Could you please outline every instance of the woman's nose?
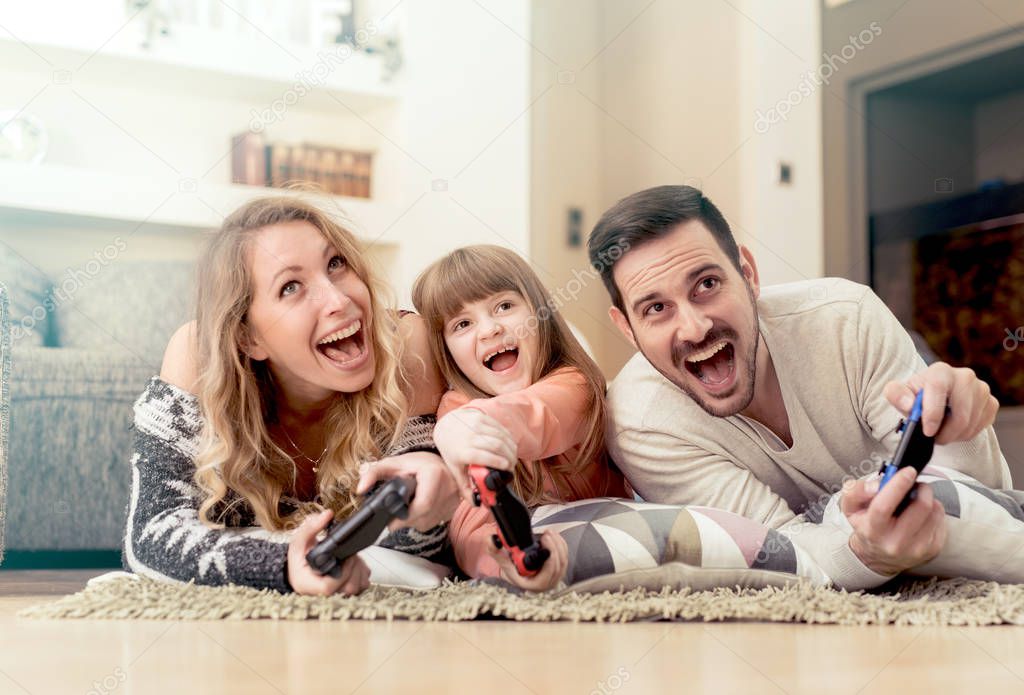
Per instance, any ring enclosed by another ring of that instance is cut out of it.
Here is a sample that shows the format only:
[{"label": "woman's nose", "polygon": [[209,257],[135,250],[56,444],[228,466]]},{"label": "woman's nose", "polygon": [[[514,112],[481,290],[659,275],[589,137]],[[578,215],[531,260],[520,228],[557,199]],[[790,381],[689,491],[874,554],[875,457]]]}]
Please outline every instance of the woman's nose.
[{"label": "woman's nose", "polygon": [[345,309],[353,302],[344,290],[328,280],[325,280],[316,286],[313,295],[313,299],[320,302],[322,310],[326,313],[334,313]]}]

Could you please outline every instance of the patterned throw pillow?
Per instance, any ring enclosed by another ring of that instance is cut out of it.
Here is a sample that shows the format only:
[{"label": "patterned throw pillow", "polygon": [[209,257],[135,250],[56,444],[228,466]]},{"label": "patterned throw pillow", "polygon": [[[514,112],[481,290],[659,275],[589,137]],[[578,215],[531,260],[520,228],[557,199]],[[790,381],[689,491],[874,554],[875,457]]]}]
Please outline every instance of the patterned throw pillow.
[{"label": "patterned throw pillow", "polygon": [[6,285],[9,293],[9,306],[11,325],[11,345],[38,347],[44,345],[50,332],[51,314],[53,307],[49,297],[50,281],[45,274],[30,261],[6,245],[0,245],[0,281]]},{"label": "patterned throw pillow", "polygon": [[532,518],[535,534],[550,529],[559,532],[568,545],[570,560],[565,582],[572,585],[598,577],[639,570],[653,570],[661,566],[674,563],[716,571],[715,577],[730,586],[735,584],[746,585],[745,573],[751,572],[758,583],[765,574],[783,573],[793,579],[802,578],[823,586],[829,581],[814,562],[785,536],[754,521],[732,513],[706,507],[666,505],[611,498],[597,498],[570,503],[541,506],[534,511]]}]

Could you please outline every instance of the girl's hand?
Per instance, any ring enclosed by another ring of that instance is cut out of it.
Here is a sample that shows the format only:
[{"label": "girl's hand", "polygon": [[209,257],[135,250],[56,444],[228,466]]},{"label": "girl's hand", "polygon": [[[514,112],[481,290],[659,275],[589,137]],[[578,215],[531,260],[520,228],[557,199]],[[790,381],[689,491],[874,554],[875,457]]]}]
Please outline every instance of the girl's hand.
[{"label": "girl's hand", "polygon": [[409,514],[405,520],[395,519],[388,525],[391,530],[403,527],[412,527],[420,531],[427,531],[440,523],[451,519],[459,502],[459,496],[455,481],[439,456],[431,452],[412,452],[382,459],[371,463],[363,464],[356,493],[363,494],[369,491],[376,482],[403,476],[416,477],[416,490],[409,507]]},{"label": "girl's hand", "polygon": [[346,559],[342,564],[340,577],[336,578],[330,575],[322,575],[308,564],[306,556],[309,551],[317,542],[316,535],[327,526],[333,515],[332,510],[324,510],[318,514],[307,516],[297,530],[289,544],[287,559],[288,581],[297,594],[329,596],[339,592],[347,596],[359,594],[369,586],[370,569],[357,554]]},{"label": "girl's hand", "polygon": [[434,429],[434,441],[448,470],[458,483],[460,493],[467,502],[472,503],[472,487],[465,468],[470,465],[481,465],[500,470],[513,471],[518,461],[516,443],[511,434],[499,421],[479,410],[471,408],[461,408],[452,411],[441,418]]},{"label": "girl's hand", "polygon": [[496,549],[492,543],[487,543],[487,553],[496,560],[501,570],[501,577],[506,581],[524,590],[540,592],[549,590],[556,587],[565,577],[568,564],[568,550],[566,542],[557,531],[547,530],[542,533],[540,541],[541,545],[550,551],[550,555],[539,572],[532,577],[524,577],[520,575],[509,555],[504,549]]}]

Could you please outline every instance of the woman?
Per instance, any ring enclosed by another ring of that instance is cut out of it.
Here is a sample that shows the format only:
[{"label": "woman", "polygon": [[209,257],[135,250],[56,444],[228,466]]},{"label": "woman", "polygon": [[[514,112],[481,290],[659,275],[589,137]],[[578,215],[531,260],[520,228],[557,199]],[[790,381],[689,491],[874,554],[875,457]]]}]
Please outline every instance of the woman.
[{"label": "woman", "polygon": [[365,480],[403,474],[417,476],[417,492],[405,528],[384,539],[381,544],[426,557],[436,557],[446,544],[446,526],[459,496],[432,444],[433,417],[409,417],[435,411],[442,389],[419,318],[395,313],[382,304],[383,288],[368,266],[352,235],[317,207],[290,197],[270,197],[249,202],[226,219],[199,263],[197,321],[178,330],[169,343],[159,378],[154,378],[135,405],[136,450],[132,459],[132,483],[123,560],[127,569],[152,577],[208,584],[232,583],[308,594],[357,593],[368,585],[369,570],[357,555],[345,561],[339,578],[318,575],[304,558],[332,517],[344,518],[354,510],[361,464],[386,457]]}]

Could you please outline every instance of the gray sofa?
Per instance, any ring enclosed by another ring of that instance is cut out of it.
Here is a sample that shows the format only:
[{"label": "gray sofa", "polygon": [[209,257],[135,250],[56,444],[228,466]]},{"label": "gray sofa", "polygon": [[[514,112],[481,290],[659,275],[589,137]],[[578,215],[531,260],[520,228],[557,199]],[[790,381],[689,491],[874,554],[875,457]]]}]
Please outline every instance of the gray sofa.
[{"label": "gray sofa", "polygon": [[122,536],[130,479],[132,405],[150,377],[158,373],[167,339],[187,319],[194,296],[193,266],[184,262],[130,262],[115,259],[105,264],[84,264],[49,279],[28,262],[9,253],[0,259],[0,294],[10,307],[0,318],[4,363],[2,400],[6,446],[0,443],[0,456],[6,456],[6,502],[0,475],[0,519],[6,526],[0,549],[6,544],[5,566],[101,566],[116,562]]}]

